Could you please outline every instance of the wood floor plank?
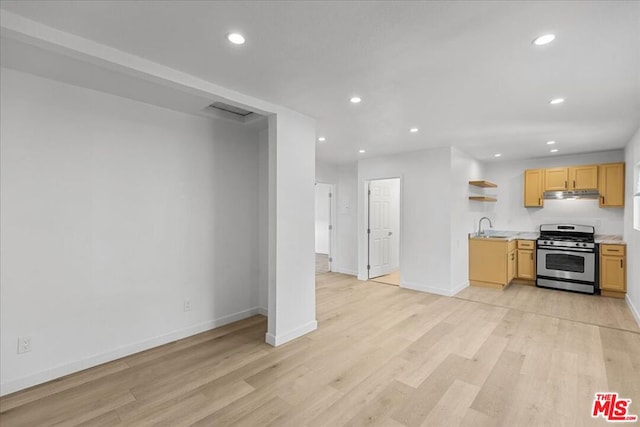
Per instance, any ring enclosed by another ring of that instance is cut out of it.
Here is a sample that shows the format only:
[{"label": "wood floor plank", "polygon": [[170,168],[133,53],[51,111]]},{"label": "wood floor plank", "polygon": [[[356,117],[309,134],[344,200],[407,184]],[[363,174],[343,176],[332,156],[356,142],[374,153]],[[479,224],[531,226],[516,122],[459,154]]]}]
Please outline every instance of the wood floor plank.
[{"label": "wood floor plank", "polygon": [[392,412],[391,417],[395,420],[410,427],[419,426],[424,422],[427,417],[456,379],[451,373],[456,372],[465,365],[465,358],[453,353],[444,359],[430,375],[402,405]]},{"label": "wood floor plank", "polygon": [[83,422],[74,425],[80,427],[110,427],[122,424],[121,423],[121,420],[116,410],[112,410],[96,417]]},{"label": "wood floor plank", "polygon": [[478,394],[480,387],[460,380],[455,380],[435,406],[421,425],[426,427],[431,426],[458,426],[462,423],[467,410],[468,410]]},{"label": "wood floor plank", "polygon": [[411,396],[415,393],[415,389],[397,381],[393,381],[372,400],[367,404],[344,425],[351,427],[369,425],[384,425],[385,420],[391,415],[391,412],[402,404]]},{"label": "wood floor plank", "polygon": [[500,419],[505,410],[511,404],[513,396],[509,390],[514,389],[519,379],[521,367],[525,355],[505,350],[500,357],[491,373],[483,385],[471,407],[495,419]]},{"label": "wood floor plank", "polygon": [[262,405],[247,413],[235,421],[234,424],[242,426],[258,426],[267,425],[290,410],[290,405],[278,396],[274,396]]},{"label": "wood floor plank", "polygon": [[364,380],[353,388],[340,399],[326,409],[325,413],[319,414],[308,422],[308,426],[342,425],[349,421],[362,408],[379,395],[392,381],[406,370],[409,362],[399,357],[395,357],[380,367],[376,373],[369,376]]},{"label": "wood floor plank", "polygon": [[324,416],[330,406],[339,401],[344,397],[343,393],[330,386],[326,386],[319,389],[309,398],[302,401],[296,405],[291,405],[291,410],[283,414],[271,421],[268,425],[272,427],[297,427],[309,424],[315,417]]},{"label": "wood floor plank", "polygon": [[129,368],[128,364],[121,360],[108,363],[89,369],[51,381],[39,386],[29,388],[21,392],[0,398],[0,413],[29,403],[63,391],[71,389],[79,385],[105,377],[114,373],[123,371]]},{"label": "wood floor plank", "polygon": [[101,391],[97,393],[89,394],[76,393],[72,394],[68,393],[63,401],[49,401],[41,404],[37,401],[24,406],[15,408],[3,413],[1,421],[1,426],[42,426],[65,425],[77,425],[105,414],[136,399],[128,392],[114,392],[106,394]]}]

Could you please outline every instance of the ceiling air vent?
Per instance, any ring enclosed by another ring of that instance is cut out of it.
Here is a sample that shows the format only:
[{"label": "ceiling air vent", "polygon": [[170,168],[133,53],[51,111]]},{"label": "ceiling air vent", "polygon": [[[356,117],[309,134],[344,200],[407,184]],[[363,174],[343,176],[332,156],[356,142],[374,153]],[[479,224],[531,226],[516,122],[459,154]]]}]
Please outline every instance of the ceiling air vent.
[{"label": "ceiling air vent", "polygon": [[219,110],[234,114],[238,116],[245,117],[253,113],[253,112],[237,107],[220,102],[216,102],[212,104],[209,107]]}]

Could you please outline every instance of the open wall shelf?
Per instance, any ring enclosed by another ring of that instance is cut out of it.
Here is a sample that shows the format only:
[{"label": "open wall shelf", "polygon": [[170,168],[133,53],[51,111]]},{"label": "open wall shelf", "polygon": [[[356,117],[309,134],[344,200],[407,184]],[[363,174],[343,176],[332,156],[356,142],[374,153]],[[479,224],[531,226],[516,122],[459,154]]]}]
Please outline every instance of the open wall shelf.
[{"label": "open wall shelf", "polygon": [[497,202],[497,199],[492,197],[484,196],[469,196],[469,200],[479,201],[488,202]]},{"label": "open wall shelf", "polygon": [[[482,202],[497,202],[497,197],[491,196],[484,194],[470,194],[468,198],[470,200]],[[475,180],[473,181],[469,181],[469,185],[472,186],[482,188],[484,189],[489,188],[498,188],[497,184],[488,181],[482,180]],[[484,193],[484,191],[481,192]]]},{"label": "open wall shelf", "polygon": [[481,180],[479,181],[469,181],[469,185],[486,188],[496,188],[497,186],[497,184],[492,183],[488,181]]}]

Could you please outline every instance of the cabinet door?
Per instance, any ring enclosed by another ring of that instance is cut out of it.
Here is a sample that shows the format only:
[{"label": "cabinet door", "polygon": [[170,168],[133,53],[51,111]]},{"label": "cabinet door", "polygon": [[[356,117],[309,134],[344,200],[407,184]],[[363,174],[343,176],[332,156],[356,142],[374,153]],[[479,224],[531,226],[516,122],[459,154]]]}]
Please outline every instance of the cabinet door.
[{"label": "cabinet door", "polygon": [[539,207],[543,206],[543,169],[532,169],[530,170],[526,170],[524,174],[524,207]]},{"label": "cabinet door", "polygon": [[514,250],[510,252],[509,252],[507,256],[507,284],[511,282],[514,278],[516,273],[517,259],[517,252],[518,251]]},{"label": "cabinet door", "polygon": [[469,277],[470,281],[476,281],[506,285],[508,263],[505,263],[508,251],[506,242],[498,241],[492,241],[489,239],[469,239]]},{"label": "cabinet door", "polygon": [[584,165],[586,166],[569,167],[569,184],[570,188],[578,190],[598,189],[598,165]]},{"label": "cabinet door", "polygon": [[600,261],[600,287],[605,290],[624,292],[626,291],[624,257],[608,256],[601,256]]},{"label": "cabinet door", "polygon": [[624,207],[624,163],[616,163],[614,164],[605,164],[599,165],[599,181],[600,201],[599,203],[600,207]]},{"label": "cabinet door", "polygon": [[560,191],[568,189],[568,168],[551,168],[544,170],[544,191]]},{"label": "cabinet door", "polygon": [[525,250],[519,249],[517,255],[517,277],[524,279],[535,279],[536,275],[535,269],[534,250]]}]

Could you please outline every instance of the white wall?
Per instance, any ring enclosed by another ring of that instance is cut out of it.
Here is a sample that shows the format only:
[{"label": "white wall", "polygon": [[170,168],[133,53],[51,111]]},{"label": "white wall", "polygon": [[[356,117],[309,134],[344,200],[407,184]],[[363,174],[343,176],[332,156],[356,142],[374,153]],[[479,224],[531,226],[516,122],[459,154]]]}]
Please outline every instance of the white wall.
[{"label": "white wall", "polygon": [[323,183],[316,183],[315,188],[315,252],[319,254],[329,254],[330,244],[330,232],[329,228],[331,215],[330,208],[330,200],[329,195],[331,192],[331,185]]},{"label": "white wall", "polygon": [[499,161],[485,164],[485,179],[497,184],[498,188],[494,190],[499,200],[495,203],[487,203],[487,215],[492,219],[494,228],[504,230],[531,231],[537,231],[540,224],[568,222],[595,226],[597,234],[613,234],[622,235],[623,229],[624,208],[598,208],[598,199],[592,200],[545,200],[543,208],[527,208],[523,207],[524,170],[528,169],[616,162],[624,162],[624,152],[620,150],[605,152],[517,161],[510,161],[506,158]]},{"label": "white wall", "polygon": [[356,188],[357,182],[357,164],[335,166],[316,162],[316,181],[333,184],[335,189],[334,203],[336,203],[336,215],[334,227],[335,241],[331,243],[333,247],[332,256],[332,271],[353,275],[357,275],[357,260],[358,255],[356,206],[357,196]]},{"label": "white wall", "polygon": [[640,231],[633,228],[633,196],[635,192],[640,192],[639,184],[635,182],[634,171],[634,167],[640,164],[640,128],[625,148],[626,173],[626,193],[624,235],[625,240],[627,243],[627,300],[632,310],[639,325],[640,325]]},{"label": "white wall", "polygon": [[258,176],[259,187],[258,206],[259,213],[258,222],[258,230],[259,234],[258,239],[259,268],[258,281],[259,307],[262,314],[267,316],[268,310],[269,262],[269,129],[264,129],[258,133],[259,142]]},{"label": "white wall", "polygon": [[450,225],[451,199],[449,178],[450,178],[451,148],[437,148],[427,150],[360,160],[358,164],[358,217],[358,277],[362,280],[366,279],[367,252],[365,193],[367,180],[399,177],[401,181],[401,221],[400,250],[401,286],[414,289],[444,294],[451,294],[450,271],[450,250],[451,244]]},{"label": "white wall", "polygon": [[451,192],[451,261],[450,265],[451,273],[451,289],[454,294],[468,285],[468,234],[476,230],[479,219],[483,217],[487,208],[492,203],[473,201],[468,199],[469,194],[482,194],[483,190],[476,187],[469,187],[468,181],[485,179],[484,168],[482,163],[456,148],[451,148],[451,168],[450,172]]},{"label": "white wall", "polygon": [[[244,317],[258,311],[258,132],[239,125],[196,117],[2,68],[1,91],[1,287],[1,371],[2,394]],[[16,355],[17,336],[31,336],[32,352]],[[191,300],[192,311],[183,312],[183,299]],[[311,187],[303,203],[313,204]],[[313,171],[313,164],[302,165]],[[313,185],[313,174],[306,185]]]}]

